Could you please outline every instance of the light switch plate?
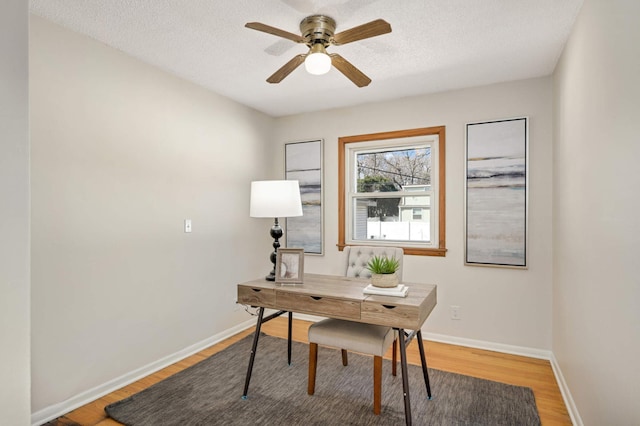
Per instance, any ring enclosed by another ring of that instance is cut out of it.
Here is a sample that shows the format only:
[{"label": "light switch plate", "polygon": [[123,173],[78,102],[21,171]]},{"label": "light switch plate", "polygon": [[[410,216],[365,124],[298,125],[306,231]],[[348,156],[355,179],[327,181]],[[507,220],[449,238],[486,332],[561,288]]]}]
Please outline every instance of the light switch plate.
[{"label": "light switch plate", "polygon": [[190,219],[185,219],[184,222],[184,231],[185,233],[189,233],[192,232],[192,224]]}]

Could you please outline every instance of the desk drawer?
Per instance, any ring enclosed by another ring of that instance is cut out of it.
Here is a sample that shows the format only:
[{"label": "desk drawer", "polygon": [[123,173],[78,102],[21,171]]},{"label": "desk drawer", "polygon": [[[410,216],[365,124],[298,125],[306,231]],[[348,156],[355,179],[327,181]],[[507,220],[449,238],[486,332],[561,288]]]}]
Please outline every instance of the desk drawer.
[{"label": "desk drawer", "polygon": [[408,306],[400,304],[365,301],[362,305],[362,311],[361,318],[363,322],[367,322],[375,324],[408,329],[411,330],[419,328],[419,309],[414,306]]},{"label": "desk drawer", "polygon": [[257,288],[246,286],[238,286],[238,303],[247,305],[264,307],[269,308],[274,308],[276,297],[275,290],[271,289]]},{"label": "desk drawer", "polygon": [[296,294],[284,292],[277,292],[277,305],[279,309],[309,314],[349,320],[360,320],[360,301],[356,301],[326,297],[314,296],[303,294]]}]

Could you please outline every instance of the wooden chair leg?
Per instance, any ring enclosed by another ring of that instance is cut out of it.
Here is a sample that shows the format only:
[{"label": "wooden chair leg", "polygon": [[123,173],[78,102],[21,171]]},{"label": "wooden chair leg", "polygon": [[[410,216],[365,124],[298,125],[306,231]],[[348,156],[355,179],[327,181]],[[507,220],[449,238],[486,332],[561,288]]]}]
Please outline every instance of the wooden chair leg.
[{"label": "wooden chair leg", "polygon": [[316,375],[317,364],[318,344],[316,343],[309,343],[309,361],[308,384],[308,394],[313,395],[315,391],[315,387]]},{"label": "wooden chair leg", "polygon": [[382,356],[374,356],[374,376],[373,385],[374,399],[373,410],[375,415],[379,415],[381,412],[381,395],[382,373]]},{"label": "wooden chair leg", "polygon": [[397,339],[394,339],[392,347],[392,375],[394,376],[398,375],[396,373],[397,367],[396,369],[397,359],[397,351],[398,343]]},{"label": "wooden chair leg", "polygon": [[341,349],[342,358],[342,362],[343,366],[347,366],[348,365],[348,361],[347,350],[343,349]]}]

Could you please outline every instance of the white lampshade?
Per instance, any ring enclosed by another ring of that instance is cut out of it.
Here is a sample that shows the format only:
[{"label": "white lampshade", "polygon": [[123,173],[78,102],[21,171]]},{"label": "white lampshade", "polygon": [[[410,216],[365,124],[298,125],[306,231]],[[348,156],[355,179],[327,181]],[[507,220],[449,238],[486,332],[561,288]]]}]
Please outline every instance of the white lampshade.
[{"label": "white lampshade", "polygon": [[308,73],[315,75],[322,75],[328,73],[331,68],[331,64],[332,64],[330,56],[326,52],[323,45],[318,43],[313,46],[310,51],[305,60],[305,68]]},{"label": "white lampshade", "polygon": [[271,180],[269,181],[252,181],[251,186],[250,217],[266,217],[275,218],[303,216],[299,184],[297,180]]}]

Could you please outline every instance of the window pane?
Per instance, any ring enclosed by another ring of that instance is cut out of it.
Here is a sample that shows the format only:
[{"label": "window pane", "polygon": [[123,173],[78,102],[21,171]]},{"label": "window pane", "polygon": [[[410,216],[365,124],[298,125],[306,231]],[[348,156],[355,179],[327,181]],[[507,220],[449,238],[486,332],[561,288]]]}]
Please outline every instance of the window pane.
[{"label": "window pane", "polygon": [[[360,241],[384,240],[403,241],[430,242],[430,215],[429,196],[398,198],[354,198],[353,234],[352,239]],[[406,198],[410,198],[414,201],[411,205],[405,203]],[[419,216],[415,213],[419,211]]]},{"label": "window pane", "polygon": [[368,192],[385,192],[398,191],[409,185],[425,186],[431,184],[431,147],[422,148],[406,148],[394,150],[384,150],[356,154],[356,173],[357,179],[355,191],[359,193]]}]

